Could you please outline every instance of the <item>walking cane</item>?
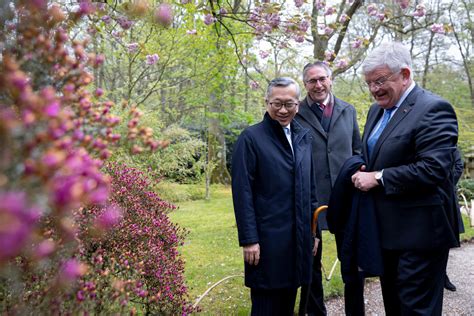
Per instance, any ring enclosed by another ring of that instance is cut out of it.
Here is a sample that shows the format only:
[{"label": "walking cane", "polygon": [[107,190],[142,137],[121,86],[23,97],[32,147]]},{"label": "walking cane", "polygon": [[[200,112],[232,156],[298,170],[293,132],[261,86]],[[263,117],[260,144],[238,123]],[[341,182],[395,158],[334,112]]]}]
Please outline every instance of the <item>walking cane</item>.
[{"label": "walking cane", "polygon": [[[327,210],[328,206],[326,205],[321,205],[323,206],[318,207],[313,214],[312,222],[311,223],[311,227],[313,238],[315,238],[315,247],[317,247],[317,245],[316,240],[319,244],[319,240],[316,237],[317,226],[318,218],[319,214],[324,211]],[[329,275],[328,277],[327,275],[323,265],[321,263],[321,267],[323,271],[326,281],[330,281],[337,265],[338,261],[337,256],[334,262]]]}]

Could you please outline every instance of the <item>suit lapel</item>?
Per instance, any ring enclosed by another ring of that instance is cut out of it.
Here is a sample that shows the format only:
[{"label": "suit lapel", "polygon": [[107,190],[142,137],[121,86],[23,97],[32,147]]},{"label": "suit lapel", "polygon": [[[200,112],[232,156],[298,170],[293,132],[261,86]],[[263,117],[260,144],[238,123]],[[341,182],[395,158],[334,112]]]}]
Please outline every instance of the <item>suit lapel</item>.
[{"label": "suit lapel", "polygon": [[[396,127],[408,114],[411,111],[412,107],[415,103],[417,94],[420,90],[417,85],[406,98],[403,102],[390,120],[385,128],[382,132],[374,147],[371,162],[375,161],[381,146]],[[379,108],[380,112],[377,116],[380,118],[381,114],[382,114],[383,110]],[[375,120],[375,124],[376,122],[379,120]]]},{"label": "suit lapel", "polygon": [[293,146],[295,161],[295,169],[301,162],[303,157],[306,150],[309,150],[310,146],[304,146],[304,137],[309,131],[309,130],[302,127],[297,121],[293,120],[291,124],[292,124],[293,142]]},{"label": "suit lapel", "polygon": [[363,137],[362,141],[363,145],[363,154],[366,161],[369,161],[369,158],[367,154],[367,141],[373,129],[381,117],[383,113],[383,109],[382,109],[376,104],[374,104],[369,112],[366,123],[364,129]]},{"label": "suit lapel", "polygon": [[331,131],[333,129],[336,122],[341,115],[344,109],[344,107],[342,106],[337,98],[333,96],[334,103],[333,107],[333,111],[331,119],[330,128]]},{"label": "suit lapel", "polygon": [[309,124],[326,139],[327,135],[322,126],[318,118],[310,108],[306,97],[301,103],[299,109],[299,114],[300,112],[299,118],[306,121]]}]

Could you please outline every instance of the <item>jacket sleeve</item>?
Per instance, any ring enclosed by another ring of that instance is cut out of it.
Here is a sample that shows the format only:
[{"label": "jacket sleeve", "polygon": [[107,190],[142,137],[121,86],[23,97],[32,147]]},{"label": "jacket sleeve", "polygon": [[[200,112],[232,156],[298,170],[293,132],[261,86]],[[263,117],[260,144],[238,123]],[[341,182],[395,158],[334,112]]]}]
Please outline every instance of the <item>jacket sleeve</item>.
[{"label": "jacket sleeve", "polygon": [[256,221],[256,216],[254,206],[254,192],[257,158],[255,148],[251,138],[245,130],[237,140],[232,159],[232,191],[234,210],[238,231],[239,244],[242,246],[259,242]]},{"label": "jacket sleeve", "polygon": [[458,148],[457,147],[454,153],[454,176],[453,174],[454,179],[454,183],[457,184],[459,181],[462,175],[464,167],[464,164],[461,157],[461,154]]},{"label": "jacket sleeve", "polygon": [[399,166],[384,168],[384,188],[386,194],[400,194],[408,192],[416,192],[420,190],[432,188],[442,184],[452,172],[453,164],[453,154],[457,144],[458,130],[457,122],[455,113],[451,105],[447,102],[438,98],[425,100],[426,98],[420,102],[431,102],[427,106],[428,110],[422,116],[417,126],[413,127],[413,153],[414,157],[411,162]]},{"label": "jacket sleeve", "polygon": [[311,158],[311,174],[310,172],[311,177],[310,181],[311,185],[311,206],[312,210],[311,217],[312,218],[314,212],[319,206],[319,204],[317,199],[317,195],[316,176],[316,169],[314,165],[314,160],[312,156]]},{"label": "jacket sleeve", "polygon": [[352,140],[352,155],[361,155],[362,151],[362,144],[361,139],[360,132],[357,120],[357,114],[355,108],[353,108],[353,124],[354,124]]}]

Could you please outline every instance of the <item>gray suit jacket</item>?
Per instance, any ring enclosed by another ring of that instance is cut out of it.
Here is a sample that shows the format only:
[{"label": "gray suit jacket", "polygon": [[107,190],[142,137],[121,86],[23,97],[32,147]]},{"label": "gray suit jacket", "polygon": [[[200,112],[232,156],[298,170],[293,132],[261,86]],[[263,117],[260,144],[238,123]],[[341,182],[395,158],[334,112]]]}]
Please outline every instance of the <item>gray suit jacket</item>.
[{"label": "gray suit jacket", "polygon": [[[342,166],[347,159],[354,155],[361,154],[361,141],[356,112],[355,108],[350,104],[334,97],[334,106],[329,131],[330,132],[326,133],[316,115],[310,108],[306,97],[300,104],[299,111],[295,118],[302,126],[309,129],[313,135],[312,140],[312,147],[314,164],[316,175],[316,183],[318,203],[323,206],[328,204],[332,188]],[[318,223],[322,229],[327,229],[327,225],[325,217],[325,213],[321,213]]]}]

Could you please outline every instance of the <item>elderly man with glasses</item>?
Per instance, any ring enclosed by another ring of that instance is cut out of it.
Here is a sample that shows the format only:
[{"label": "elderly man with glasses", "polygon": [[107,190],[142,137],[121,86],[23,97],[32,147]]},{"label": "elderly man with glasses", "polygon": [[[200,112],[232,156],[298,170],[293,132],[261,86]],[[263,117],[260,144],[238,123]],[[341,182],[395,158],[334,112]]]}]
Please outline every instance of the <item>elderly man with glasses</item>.
[{"label": "elderly man with glasses", "polygon": [[266,112],[262,122],[247,128],[240,135],[236,143],[232,160],[232,187],[234,210],[237,224],[239,243],[243,250],[245,273],[245,285],[251,289],[252,315],[293,315],[294,306],[298,287],[309,284],[311,277],[312,252],[315,251],[311,227],[312,214],[317,205],[310,132],[292,119],[299,109],[299,88],[297,83],[289,78],[278,78],[271,81],[268,87],[265,100]]},{"label": "elderly man with glasses", "polygon": [[[295,119],[300,124],[311,131],[313,157],[316,174],[317,198],[321,205],[328,204],[333,186],[341,168],[345,161],[350,157],[361,153],[361,143],[356,111],[352,105],[334,96],[332,92],[332,70],[323,62],[318,61],[306,65],[303,70],[303,80],[307,94],[305,99],[301,102],[299,111]],[[322,240],[319,246],[313,263],[312,282],[309,287],[302,287],[299,315],[326,315],[326,310],[323,299],[323,292],[321,267]],[[363,314],[363,278],[358,283],[346,285],[346,312],[355,310],[357,308],[361,309]],[[320,228],[327,229],[325,214],[322,213],[318,221]],[[320,231],[318,233],[320,239]]]},{"label": "elderly man with glasses", "polygon": [[380,45],[366,58],[362,67],[366,82],[375,102],[369,109],[363,137],[363,155],[367,164],[351,177],[355,188],[373,195],[376,221],[379,231],[382,250],[383,274],[380,279],[386,315],[442,315],[443,289],[449,248],[459,246],[459,231],[455,197],[454,160],[458,136],[457,118],[453,108],[447,101],[417,86],[413,79],[412,62],[409,50],[400,43],[394,42]]}]

